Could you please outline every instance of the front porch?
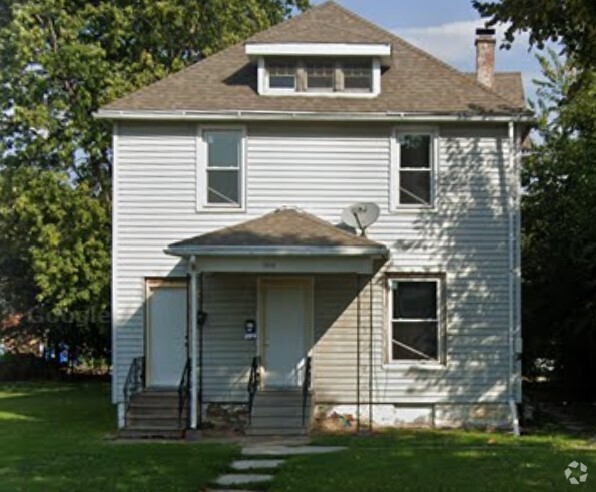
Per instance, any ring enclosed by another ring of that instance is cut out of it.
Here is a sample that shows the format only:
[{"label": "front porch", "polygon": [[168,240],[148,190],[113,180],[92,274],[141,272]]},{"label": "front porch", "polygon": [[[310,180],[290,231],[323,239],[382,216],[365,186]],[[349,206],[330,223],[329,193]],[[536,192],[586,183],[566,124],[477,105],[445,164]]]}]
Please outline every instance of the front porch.
[{"label": "front porch", "polygon": [[[161,288],[178,281],[179,294],[156,290],[147,300],[148,339],[155,339],[160,350],[146,351],[144,363],[145,383],[139,386],[153,387],[169,378],[168,389],[177,392],[177,409],[180,430],[230,424],[240,431],[255,435],[303,434],[307,431],[316,399],[318,380],[331,391],[344,392],[345,399],[353,403],[365,398],[359,392],[360,364],[369,358],[355,342],[354,336],[363,338],[370,327],[373,305],[364,289],[387,258],[387,249],[382,245],[340,229],[304,212],[285,208],[255,220],[171,245],[166,252],[180,257],[188,270],[188,280],[164,280]],[[171,303],[187,298],[187,309],[171,311],[159,296],[165,292]],[[346,335],[344,341],[336,337],[342,327]]]}]

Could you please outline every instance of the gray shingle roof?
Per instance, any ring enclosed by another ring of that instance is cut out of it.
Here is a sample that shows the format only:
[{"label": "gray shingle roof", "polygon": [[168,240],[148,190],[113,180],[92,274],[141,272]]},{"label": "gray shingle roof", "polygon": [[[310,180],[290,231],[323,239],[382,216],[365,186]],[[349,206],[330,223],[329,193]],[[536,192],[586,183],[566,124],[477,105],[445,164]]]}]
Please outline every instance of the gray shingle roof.
[{"label": "gray shingle roof", "polygon": [[292,209],[279,209],[261,217],[184,240],[168,245],[170,250],[183,249],[191,247],[241,247],[247,250],[251,247],[303,247],[307,248],[318,247],[376,248],[381,252],[386,250],[385,246],[367,238],[353,234],[302,210]]},{"label": "gray shingle roof", "polygon": [[383,92],[376,98],[326,98],[291,96],[268,97],[257,94],[256,65],[246,56],[243,42],[215,54],[166,78],[104,106],[101,110],[132,111],[240,111],[347,112],[368,113],[402,112],[444,114],[511,114],[526,110],[521,83],[510,84],[508,91],[490,90],[478,83],[471,77],[458,71],[389,32],[385,31],[333,2],[327,2],[300,15],[249,38],[247,42],[387,43],[392,45],[392,66],[384,70],[381,84]]}]

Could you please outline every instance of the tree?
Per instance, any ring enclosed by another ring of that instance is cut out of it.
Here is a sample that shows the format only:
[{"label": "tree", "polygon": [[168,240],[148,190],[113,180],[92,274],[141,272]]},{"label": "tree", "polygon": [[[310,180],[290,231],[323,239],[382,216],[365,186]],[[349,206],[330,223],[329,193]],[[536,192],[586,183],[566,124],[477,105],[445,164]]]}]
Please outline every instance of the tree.
[{"label": "tree", "polygon": [[583,84],[582,90],[568,97],[579,73],[570,60],[562,62],[552,50],[549,57],[539,56],[544,78],[538,82],[538,120],[539,142],[525,162],[523,173],[525,193],[523,201],[523,230],[524,328],[526,368],[531,369],[537,359],[551,359],[555,361],[556,376],[560,377],[571,397],[592,399],[596,397],[596,268],[596,222],[593,215],[596,208],[596,93],[596,81],[593,70]]},{"label": "tree", "polygon": [[91,196],[86,185],[72,186],[66,175],[55,172],[22,167],[2,172],[0,176],[0,287],[0,295],[15,312],[22,316],[22,326],[31,329],[39,336],[50,341],[67,343],[73,353],[83,353],[94,356],[106,356],[108,348],[109,317],[107,316],[109,300],[108,290],[110,273],[109,236],[106,231],[110,221],[105,209],[98,200]]},{"label": "tree", "polygon": [[309,0],[93,0],[0,0],[0,128],[2,165],[12,167],[31,166],[68,172],[75,181],[85,181],[102,200],[108,201],[110,189],[110,139],[107,123],[94,120],[91,115],[98,107],[128,92],[162,78],[168,74],[284,19],[296,9],[305,9]]},{"label": "tree", "polygon": [[546,41],[562,42],[568,55],[574,56],[579,66],[583,68],[592,68],[596,59],[596,3],[592,0],[542,0],[538,3],[534,0],[505,0],[491,1],[473,0],[472,4],[483,17],[489,17],[488,25],[494,25],[500,23],[507,25],[504,46],[509,48],[517,33],[524,31],[528,31],[530,44],[542,49]]},{"label": "tree", "polygon": [[105,103],[165,76],[276,23],[309,6],[307,0],[0,0],[0,211],[0,308],[25,315],[23,319],[42,329],[48,338],[97,353],[108,350],[105,314],[108,310],[111,176],[111,142],[109,124],[92,118],[92,113]]}]

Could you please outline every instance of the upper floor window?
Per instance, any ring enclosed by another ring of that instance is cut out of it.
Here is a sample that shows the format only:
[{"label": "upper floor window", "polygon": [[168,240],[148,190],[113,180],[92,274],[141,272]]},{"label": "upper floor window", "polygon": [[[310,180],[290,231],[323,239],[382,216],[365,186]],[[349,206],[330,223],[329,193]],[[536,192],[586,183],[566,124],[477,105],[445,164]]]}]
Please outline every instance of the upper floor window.
[{"label": "upper floor window", "polygon": [[274,89],[291,90],[295,90],[296,86],[296,66],[289,62],[270,62],[267,67],[269,87]]},{"label": "upper floor window", "polygon": [[243,131],[239,129],[210,129],[202,131],[202,140],[204,148],[202,163],[200,170],[199,182],[203,184],[199,189],[199,204],[205,207],[238,208],[242,206],[243,200],[243,192],[242,188],[243,178]]},{"label": "upper floor window", "polygon": [[404,279],[390,279],[390,344],[389,357],[390,361],[438,361],[440,357],[440,321],[441,317],[440,292],[440,280],[436,278],[402,278]]},{"label": "upper floor window", "polygon": [[392,200],[394,208],[430,207],[434,206],[435,184],[435,133],[425,131],[398,131],[397,134],[392,187]]},{"label": "upper floor window", "polygon": [[308,91],[319,92],[329,92],[334,90],[334,76],[335,68],[333,62],[310,62],[306,64],[306,71],[307,81],[306,86]]},{"label": "upper floor window", "polygon": [[370,64],[359,62],[351,62],[343,65],[343,74],[345,90],[358,91],[372,91],[372,72]]},{"label": "upper floor window", "polygon": [[293,58],[261,58],[259,62],[259,90],[260,94],[281,95],[319,95],[337,97],[345,96],[352,97],[374,97],[380,93],[380,65],[378,60],[362,58],[331,59],[322,57],[313,57],[305,58],[295,57]]}]

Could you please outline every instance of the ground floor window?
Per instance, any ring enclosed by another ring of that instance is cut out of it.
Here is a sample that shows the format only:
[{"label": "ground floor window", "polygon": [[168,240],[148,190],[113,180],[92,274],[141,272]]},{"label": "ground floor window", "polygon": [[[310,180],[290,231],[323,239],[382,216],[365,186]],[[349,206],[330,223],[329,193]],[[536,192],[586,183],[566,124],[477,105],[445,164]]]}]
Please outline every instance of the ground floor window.
[{"label": "ground floor window", "polygon": [[407,278],[393,278],[389,280],[390,291],[389,308],[390,327],[389,340],[389,361],[402,361],[406,360],[425,361],[439,361],[441,357],[441,278]]}]

